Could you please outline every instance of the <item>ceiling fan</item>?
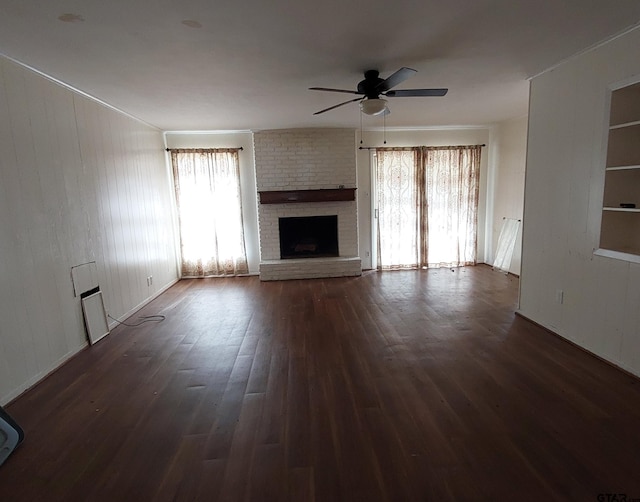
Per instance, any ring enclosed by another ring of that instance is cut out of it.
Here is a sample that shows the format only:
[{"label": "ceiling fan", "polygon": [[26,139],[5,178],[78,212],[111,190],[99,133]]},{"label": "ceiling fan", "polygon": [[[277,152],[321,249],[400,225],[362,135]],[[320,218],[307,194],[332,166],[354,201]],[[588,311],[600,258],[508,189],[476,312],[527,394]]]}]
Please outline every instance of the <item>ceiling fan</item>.
[{"label": "ceiling fan", "polygon": [[364,74],[364,79],[357,84],[357,91],[319,87],[312,87],[308,89],[313,90],[344,93],[360,95],[361,97],[355,98],[324,109],[314,113],[315,116],[353,102],[360,101],[360,107],[363,113],[370,115],[388,114],[387,100],[379,97],[382,96],[389,97],[425,97],[434,96],[438,97],[446,95],[448,88],[392,90],[391,89],[418,72],[408,67],[402,67],[386,79],[380,79],[378,70],[367,70]]}]

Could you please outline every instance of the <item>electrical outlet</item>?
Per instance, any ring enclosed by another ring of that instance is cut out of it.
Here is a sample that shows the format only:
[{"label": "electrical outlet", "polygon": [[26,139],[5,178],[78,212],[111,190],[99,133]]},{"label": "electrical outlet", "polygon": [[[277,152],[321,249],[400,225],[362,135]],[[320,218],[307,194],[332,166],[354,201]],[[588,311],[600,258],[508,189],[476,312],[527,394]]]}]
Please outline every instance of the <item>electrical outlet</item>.
[{"label": "electrical outlet", "polygon": [[556,303],[561,304],[563,304],[564,297],[564,293],[563,290],[558,289],[557,291],[556,289]]},{"label": "electrical outlet", "polygon": [[149,276],[149,285],[153,285],[153,276],[151,276],[153,275]]}]

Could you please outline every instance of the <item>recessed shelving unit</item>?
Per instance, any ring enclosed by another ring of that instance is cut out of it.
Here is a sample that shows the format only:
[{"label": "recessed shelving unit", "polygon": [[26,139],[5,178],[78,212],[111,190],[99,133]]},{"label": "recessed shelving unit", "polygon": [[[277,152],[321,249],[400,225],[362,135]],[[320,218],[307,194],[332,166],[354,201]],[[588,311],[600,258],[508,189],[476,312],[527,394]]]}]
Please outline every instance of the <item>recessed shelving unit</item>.
[{"label": "recessed shelving unit", "polygon": [[598,254],[640,263],[640,83],[637,83],[612,91],[605,172],[605,180],[599,249]]}]

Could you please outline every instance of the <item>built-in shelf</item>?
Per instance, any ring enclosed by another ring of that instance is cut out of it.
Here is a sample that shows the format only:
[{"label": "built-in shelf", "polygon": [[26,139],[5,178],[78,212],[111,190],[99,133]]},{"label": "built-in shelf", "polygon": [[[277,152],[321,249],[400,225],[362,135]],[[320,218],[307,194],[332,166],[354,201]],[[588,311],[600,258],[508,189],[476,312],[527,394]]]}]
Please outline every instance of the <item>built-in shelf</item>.
[{"label": "built-in shelf", "polygon": [[297,203],[320,202],[355,201],[355,192],[356,188],[340,188],[336,189],[322,189],[300,190],[272,191],[258,191],[260,204],[274,204]]},{"label": "built-in shelf", "polygon": [[636,120],[634,121],[629,122],[613,125],[611,125],[609,129],[612,130],[639,125],[640,125],[640,120]]},{"label": "built-in shelf", "polygon": [[603,207],[603,211],[610,211],[623,212],[636,213],[640,212],[640,209],[636,208],[630,208],[610,207],[605,207],[607,206]]},{"label": "built-in shelf", "polygon": [[636,254],[633,252],[618,251],[607,249],[603,249],[602,248],[594,250],[594,254],[600,256],[636,263],[640,263],[640,255]]},{"label": "built-in shelf", "polygon": [[607,166],[606,171],[610,171],[629,170],[640,169],[640,165],[624,165],[622,166],[616,166],[608,167]]},{"label": "built-in shelf", "polygon": [[[632,85],[612,91],[611,96],[607,150],[605,169],[605,177],[599,248],[593,252],[600,256],[640,263],[640,199],[640,126],[640,82]],[[633,204],[638,207],[619,207],[624,204]]]}]

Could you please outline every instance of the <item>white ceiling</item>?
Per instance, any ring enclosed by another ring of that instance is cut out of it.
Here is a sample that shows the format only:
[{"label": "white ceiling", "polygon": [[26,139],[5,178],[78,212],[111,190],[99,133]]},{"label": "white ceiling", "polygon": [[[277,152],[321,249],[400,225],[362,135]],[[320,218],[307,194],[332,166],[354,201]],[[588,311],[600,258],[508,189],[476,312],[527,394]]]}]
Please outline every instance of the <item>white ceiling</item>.
[{"label": "white ceiling", "polygon": [[[357,102],[315,117],[313,112],[349,99],[350,95],[307,90],[311,86],[354,89],[366,69],[378,69],[384,78],[404,65],[416,69],[418,74],[395,88],[449,87],[445,98],[391,98],[387,127],[412,127],[487,124],[527,114],[528,78],[579,52],[640,22],[640,0],[337,0],[217,0],[0,0],[0,52],[78,89],[163,130],[231,130],[342,126],[359,128],[360,118]],[[364,127],[382,126],[380,117],[365,117]]]}]

